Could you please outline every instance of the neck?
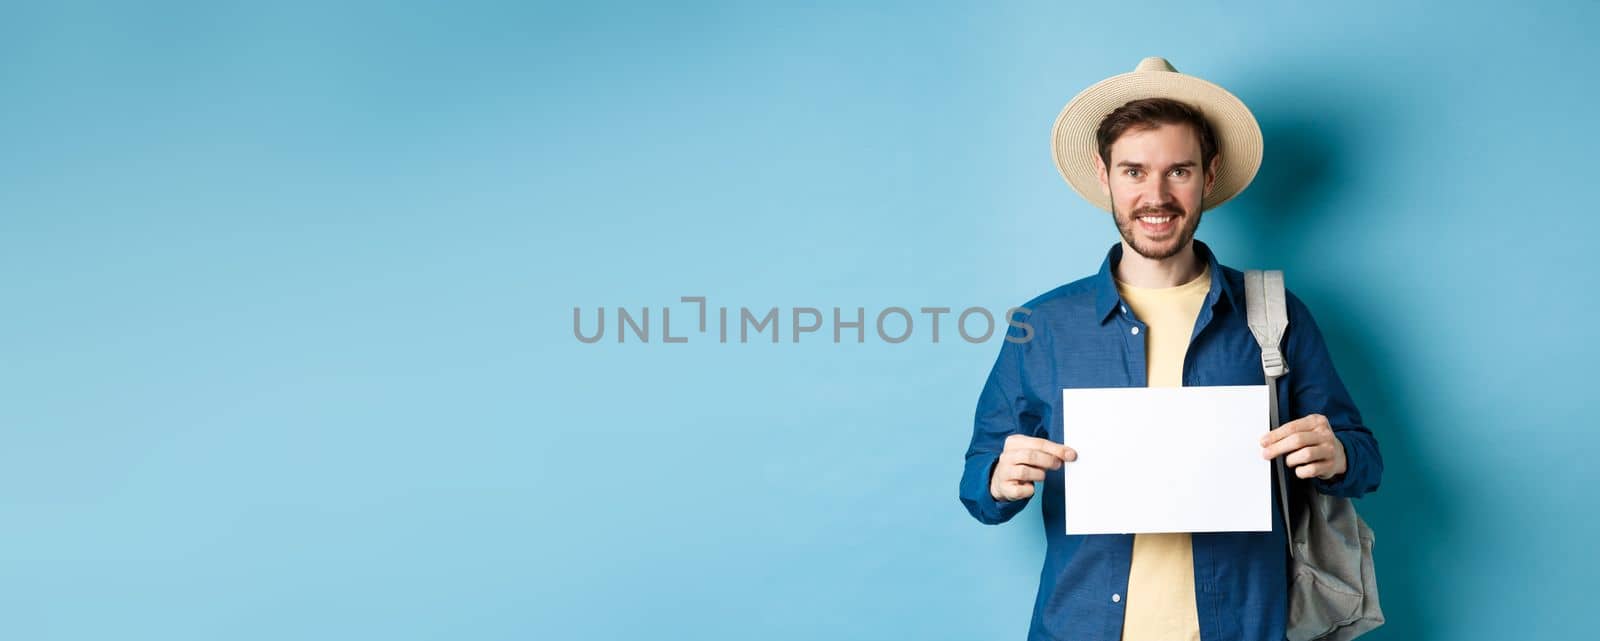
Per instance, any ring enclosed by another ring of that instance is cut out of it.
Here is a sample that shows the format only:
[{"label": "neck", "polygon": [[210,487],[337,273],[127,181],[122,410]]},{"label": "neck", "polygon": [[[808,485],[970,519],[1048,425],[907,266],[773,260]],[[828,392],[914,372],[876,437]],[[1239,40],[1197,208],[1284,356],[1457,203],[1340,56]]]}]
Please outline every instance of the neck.
[{"label": "neck", "polygon": [[1114,275],[1123,282],[1136,287],[1147,288],[1162,288],[1173,287],[1187,283],[1200,275],[1204,268],[1199,260],[1192,240],[1181,250],[1172,256],[1164,259],[1150,259],[1138,253],[1124,240],[1122,244],[1122,257],[1114,269]]}]

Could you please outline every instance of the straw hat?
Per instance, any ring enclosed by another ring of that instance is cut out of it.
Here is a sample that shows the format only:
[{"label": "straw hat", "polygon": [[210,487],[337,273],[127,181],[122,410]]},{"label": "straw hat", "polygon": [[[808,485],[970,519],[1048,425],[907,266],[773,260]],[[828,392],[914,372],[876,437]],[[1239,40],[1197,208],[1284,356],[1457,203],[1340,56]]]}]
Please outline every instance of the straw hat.
[{"label": "straw hat", "polygon": [[1212,191],[1203,201],[1203,208],[1210,211],[1243,191],[1254,178],[1262,159],[1263,139],[1259,126],[1249,109],[1235,96],[1217,85],[1194,76],[1179,73],[1166,59],[1149,56],[1140,62],[1134,71],[1107,78],[1082,91],[1065,106],[1055,121],[1052,136],[1052,152],[1058,169],[1064,178],[1082,197],[1103,210],[1110,211],[1112,205],[1099,186],[1094,158],[1098,153],[1096,133],[1102,120],[1114,110],[1132,100],[1161,97],[1182,101],[1201,111],[1213,130],[1221,160]]}]

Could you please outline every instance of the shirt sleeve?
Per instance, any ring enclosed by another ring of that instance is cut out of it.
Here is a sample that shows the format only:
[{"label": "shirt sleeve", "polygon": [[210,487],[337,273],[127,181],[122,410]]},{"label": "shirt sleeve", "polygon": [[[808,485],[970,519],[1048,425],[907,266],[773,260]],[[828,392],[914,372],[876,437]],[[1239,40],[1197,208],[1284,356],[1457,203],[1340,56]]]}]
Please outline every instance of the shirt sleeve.
[{"label": "shirt sleeve", "polygon": [[1381,479],[1383,464],[1377,441],[1369,428],[1363,424],[1359,411],[1336,371],[1319,328],[1309,310],[1299,298],[1290,293],[1287,297],[1290,322],[1284,339],[1289,371],[1286,375],[1289,398],[1289,421],[1313,414],[1325,415],[1346,452],[1347,472],[1329,479],[1312,479],[1313,486],[1324,494],[1352,498],[1357,498],[1377,490]]},{"label": "shirt sleeve", "polygon": [[1026,406],[1022,398],[1021,365],[1022,345],[1006,340],[1003,344],[980,395],[976,410],[972,435],[959,488],[960,499],[972,516],[983,524],[997,524],[1006,522],[1025,507],[1030,500],[996,501],[990,492],[991,475],[998,458],[1003,451],[1006,438],[1012,434],[1023,433],[1019,408]]}]

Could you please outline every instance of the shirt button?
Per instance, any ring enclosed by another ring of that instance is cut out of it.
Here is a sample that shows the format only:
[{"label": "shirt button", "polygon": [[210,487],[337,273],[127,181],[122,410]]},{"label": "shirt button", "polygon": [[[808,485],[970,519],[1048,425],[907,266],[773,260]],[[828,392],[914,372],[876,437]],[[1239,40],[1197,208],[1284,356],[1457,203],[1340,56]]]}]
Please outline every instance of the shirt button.
[{"label": "shirt button", "polygon": [[1140,331],[1138,327],[1132,327],[1130,331],[1134,335],[1138,335]]},{"label": "shirt button", "polygon": [[1121,599],[1120,594],[1113,594],[1112,599],[1113,602],[1120,602]]},{"label": "shirt button", "polygon": [[1124,314],[1128,313],[1128,310],[1125,305],[1121,306],[1121,310]]}]

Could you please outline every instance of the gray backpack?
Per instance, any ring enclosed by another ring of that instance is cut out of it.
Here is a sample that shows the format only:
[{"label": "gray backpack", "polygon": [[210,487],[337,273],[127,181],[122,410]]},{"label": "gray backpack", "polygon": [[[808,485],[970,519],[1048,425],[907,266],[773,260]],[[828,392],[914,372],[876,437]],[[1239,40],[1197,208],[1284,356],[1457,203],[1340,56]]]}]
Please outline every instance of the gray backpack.
[{"label": "gray backpack", "polygon": [[[1383,624],[1384,618],[1380,608],[1372,557],[1373,533],[1357,513],[1351,499],[1326,495],[1303,483],[1296,483],[1306,494],[1305,508],[1291,518],[1288,479],[1282,456],[1275,460],[1280,504],[1288,530],[1293,580],[1289,586],[1288,641],[1350,640]],[[1282,271],[1246,271],[1245,277],[1248,324],[1260,346],[1269,399],[1270,425],[1274,430],[1280,426],[1276,381],[1288,371],[1279,347],[1288,324]]]}]

